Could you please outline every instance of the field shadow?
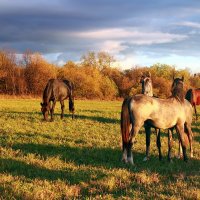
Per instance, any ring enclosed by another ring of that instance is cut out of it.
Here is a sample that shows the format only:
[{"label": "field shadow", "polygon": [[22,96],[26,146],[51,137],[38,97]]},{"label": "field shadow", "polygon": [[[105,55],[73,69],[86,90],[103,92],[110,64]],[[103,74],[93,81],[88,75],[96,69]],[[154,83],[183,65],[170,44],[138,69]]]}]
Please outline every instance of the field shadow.
[{"label": "field shadow", "polygon": [[[9,158],[0,158],[0,173],[8,173],[14,176],[23,176],[30,180],[38,179],[52,181],[61,180],[71,185],[77,185],[81,183],[86,183],[90,186],[81,191],[82,195],[92,195],[89,190],[93,181],[101,181],[108,177],[107,173],[102,167],[112,171],[118,169],[126,169],[134,174],[130,177],[133,182],[138,180],[134,178],[137,173],[147,173],[147,175],[157,174],[163,181],[171,183],[177,181],[177,177],[184,175],[187,178],[192,178],[199,177],[195,176],[199,173],[199,167],[200,161],[192,158],[187,164],[182,160],[173,158],[173,163],[169,163],[165,156],[161,162],[158,160],[158,156],[152,155],[151,154],[150,159],[147,163],[142,161],[145,155],[142,153],[134,151],[134,159],[136,166],[127,165],[121,162],[121,157],[122,153],[120,149],[90,147],[82,147],[60,146],[37,144],[27,143],[25,144],[16,144],[11,147],[15,150],[20,150],[20,154],[27,155],[31,153],[36,155],[43,160],[47,162],[48,157],[57,156],[66,163],[72,163],[78,166],[73,168],[69,167],[62,167],[62,169],[56,169],[56,165],[53,169],[49,169],[37,164],[31,163],[31,164],[21,161]],[[124,189],[118,187],[113,190],[105,189],[108,194],[112,194],[114,197],[118,198],[123,195],[127,195]],[[145,184],[135,183],[128,183],[127,187],[131,187],[135,189],[146,190]],[[93,197],[100,192],[97,191],[92,194]],[[84,168],[80,168],[82,164]],[[9,186],[6,187],[10,190]],[[71,166],[70,164],[65,166]]]},{"label": "field shadow", "polygon": [[[99,122],[104,123],[119,123],[120,121],[120,120],[112,118],[108,118],[99,116],[92,116],[80,115],[75,113],[74,118],[74,120],[79,119],[83,120],[87,119],[85,120],[90,120]],[[9,114],[16,114],[20,116],[18,117],[22,117],[23,115],[27,116],[28,115],[37,115],[41,116],[41,120],[43,120],[43,114],[40,112],[25,112],[9,111],[11,112],[7,111],[0,111],[0,113]],[[71,118],[72,116],[72,114],[70,113],[65,113],[64,115],[64,119],[67,118]],[[54,113],[54,117],[56,116],[60,117],[61,115],[61,113]],[[49,118],[50,120],[50,116],[49,114]],[[16,115],[15,117],[17,117]]]},{"label": "field shadow", "polygon": [[31,153],[41,156],[46,159],[50,156],[59,156],[63,161],[76,163],[74,164],[79,165],[87,165],[97,167],[104,167],[108,169],[123,168],[130,169],[137,172],[149,169],[150,172],[154,172],[163,175],[169,173],[182,173],[189,174],[198,173],[200,161],[196,159],[189,159],[188,163],[186,163],[182,160],[175,158],[173,159],[173,163],[169,163],[166,156],[164,156],[162,161],[159,161],[158,156],[154,155],[150,155],[150,160],[147,162],[143,162],[143,158],[145,157],[145,153],[142,153],[134,151],[134,160],[137,166],[133,166],[122,163],[121,160],[122,153],[120,149],[105,148],[89,147],[83,147],[57,146],[52,145],[30,144],[17,144],[12,147],[15,151],[16,150],[20,149],[25,155]]},{"label": "field shadow", "polygon": [[[77,170],[73,170],[70,168],[66,168],[62,170],[54,170],[41,167],[37,166],[38,165],[29,164],[25,163],[25,162],[12,159],[1,158],[0,161],[0,165],[1,165],[0,169],[0,173],[4,173],[6,172],[11,174],[14,176],[25,176],[26,178],[33,179],[37,178],[45,180],[53,181],[58,179],[66,181],[71,184],[77,184],[81,182],[81,181],[85,181],[88,182],[88,181],[93,179],[93,180],[102,178],[106,175],[105,174],[99,170],[83,170],[79,169]],[[97,176],[93,178],[92,174],[94,173],[94,171]]]},{"label": "field shadow", "polygon": [[118,123],[121,121],[117,119],[103,117],[99,116],[90,116],[82,115],[78,115],[74,118],[77,119],[85,120],[85,119],[99,122],[104,123],[115,123],[113,124]]}]

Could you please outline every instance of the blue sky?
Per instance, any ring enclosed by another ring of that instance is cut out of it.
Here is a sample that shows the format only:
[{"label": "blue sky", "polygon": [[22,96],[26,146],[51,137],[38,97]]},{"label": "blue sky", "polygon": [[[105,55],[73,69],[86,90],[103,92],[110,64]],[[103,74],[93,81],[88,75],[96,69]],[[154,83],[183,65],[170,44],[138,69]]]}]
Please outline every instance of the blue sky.
[{"label": "blue sky", "polygon": [[62,65],[69,60],[80,61],[81,56],[89,51],[104,51],[109,53],[114,56],[117,61],[116,65],[124,69],[130,68],[136,65],[141,66],[150,66],[156,63],[175,65],[177,69],[183,69],[187,68],[194,72],[199,72],[200,60],[200,0],[113,0],[36,0],[32,1],[22,0],[0,0],[0,48],[6,48],[15,49],[17,53],[21,53],[28,49],[42,53],[48,61],[54,63]]}]

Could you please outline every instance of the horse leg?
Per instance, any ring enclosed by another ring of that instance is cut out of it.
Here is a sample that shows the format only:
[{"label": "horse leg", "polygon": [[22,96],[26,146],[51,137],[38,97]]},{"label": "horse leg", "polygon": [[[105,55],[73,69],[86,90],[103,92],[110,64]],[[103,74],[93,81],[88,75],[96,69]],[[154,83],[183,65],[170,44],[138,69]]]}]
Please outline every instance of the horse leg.
[{"label": "horse leg", "polygon": [[122,161],[125,163],[127,163],[127,143],[123,142],[123,148]]},{"label": "horse leg", "polygon": [[192,159],[193,155],[193,143],[192,145],[193,138],[193,134],[191,129],[191,125],[190,125],[186,123],[185,122],[186,133],[188,137],[190,146],[190,156]]},{"label": "horse leg", "polygon": [[151,127],[147,125],[143,126],[145,127],[146,139],[146,155],[144,159],[142,160],[145,161],[149,160],[150,145],[150,139],[151,131]]},{"label": "horse leg", "polygon": [[183,154],[182,149],[180,136],[177,131],[178,137],[179,146],[178,149],[178,153],[177,158],[181,159],[179,158],[181,158]]},{"label": "horse leg", "polygon": [[179,145],[178,158],[180,159],[181,158],[183,153],[182,150],[181,141],[179,137]]},{"label": "horse leg", "polygon": [[159,153],[159,159],[161,162],[162,158],[161,147],[160,134],[160,132],[161,134],[160,129],[156,129],[158,128],[155,129],[157,138],[156,141],[157,146]]},{"label": "horse leg", "polygon": [[55,120],[54,119],[53,116],[56,103],[56,100],[54,100],[52,104],[52,106],[50,110],[51,116],[51,121]]},{"label": "horse leg", "polygon": [[176,127],[177,131],[179,134],[181,144],[182,148],[184,161],[187,162],[188,158],[187,159],[186,148],[186,143],[184,139],[184,124],[183,126],[181,125],[177,125]]},{"label": "horse leg", "polygon": [[131,150],[134,142],[135,142],[135,138],[137,134],[142,126],[143,123],[139,124],[135,123],[132,128],[131,133],[130,131],[130,136],[129,141],[127,145],[127,162],[133,165],[134,165],[133,159],[133,155]]},{"label": "horse leg", "polygon": [[64,108],[65,108],[64,104],[64,100],[62,100],[60,101],[61,107],[61,119],[63,119],[64,115]]},{"label": "horse leg", "polygon": [[172,130],[170,129],[168,129],[168,161],[171,162],[171,151],[173,143],[172,132]]},{"label": "horse leg", "polygon": [[196,106],[195,102],[193,105],[195,113],[196,119],[196,123],[198,119],[196,107]]}]

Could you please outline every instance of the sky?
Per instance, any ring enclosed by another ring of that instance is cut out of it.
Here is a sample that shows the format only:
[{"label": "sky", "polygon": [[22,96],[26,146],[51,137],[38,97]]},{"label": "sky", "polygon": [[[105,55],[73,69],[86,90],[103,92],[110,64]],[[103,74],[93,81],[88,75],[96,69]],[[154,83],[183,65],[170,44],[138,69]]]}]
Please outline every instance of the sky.
[{"label": "sky", "polygon": [[123,69],[128,69],[135,66],[150,66],[157,63],[173,65],[178,69],[189,69],[192,73],[200,72],[200,0],[29,0],[0,0],[0,49],[13,49],[20,54],[28,49],[34,52],[39,52],[51,63],[62,65],[71,60],[75,62],[79,62],[83,55],[90,51],[98,52],[103,51],[108,53],[116,59],[116,65]]}]

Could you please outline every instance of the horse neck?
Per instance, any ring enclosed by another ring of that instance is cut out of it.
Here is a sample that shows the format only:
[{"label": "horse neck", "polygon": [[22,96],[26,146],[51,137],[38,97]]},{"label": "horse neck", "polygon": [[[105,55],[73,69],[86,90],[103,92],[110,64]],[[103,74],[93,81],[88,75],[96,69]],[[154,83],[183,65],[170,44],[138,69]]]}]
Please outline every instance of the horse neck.
[{"label": "horse neck", "polygon": [[52,91],[51,86],[52,86],[50,82],[47,83],[49,84],[47,84],[43,93],[43,103],[44,103],[48,104],[50,100],[51,94],[51,89]]},{"label": "horse neck", "polygon": [[182,102],[184,102],[185,97],[184,94],[183,88],[175,88],[173,92],[172,90],[172,97],[173,97],[179,101]]}]

